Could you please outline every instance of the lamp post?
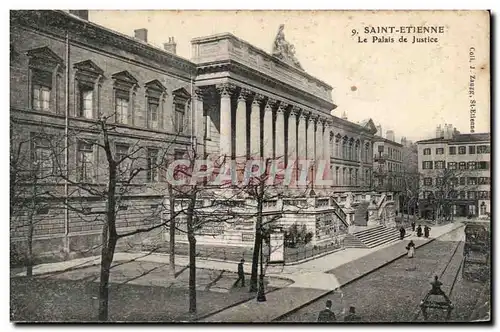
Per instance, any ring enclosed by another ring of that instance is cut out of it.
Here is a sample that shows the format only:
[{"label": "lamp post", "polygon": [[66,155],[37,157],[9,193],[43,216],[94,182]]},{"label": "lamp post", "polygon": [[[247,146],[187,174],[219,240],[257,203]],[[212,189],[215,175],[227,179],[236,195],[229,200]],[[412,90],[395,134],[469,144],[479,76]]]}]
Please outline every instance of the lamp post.
[{"label": "lamp post", "polygon": [[257,300],[259,302],[263,302],[267,301],[264,288],[264,281],[263,260],[263,244],[264,234],[262,226],[262,224],[259,231],[260,233],[260,272],[258,289]]}]

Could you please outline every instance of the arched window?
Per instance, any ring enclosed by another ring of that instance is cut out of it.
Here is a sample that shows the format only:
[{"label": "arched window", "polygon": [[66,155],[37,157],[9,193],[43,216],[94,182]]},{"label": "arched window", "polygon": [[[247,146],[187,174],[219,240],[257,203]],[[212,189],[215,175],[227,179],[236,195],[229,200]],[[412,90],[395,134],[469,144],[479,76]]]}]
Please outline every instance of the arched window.
[{"label": "arched window", "polygon": [[113,93],[115,123],[134,125],[135,120],[134,111],[134,100],[137,84],[137,80],[127,71],[123,71],[112,75],[112,79],[114,80]]}]

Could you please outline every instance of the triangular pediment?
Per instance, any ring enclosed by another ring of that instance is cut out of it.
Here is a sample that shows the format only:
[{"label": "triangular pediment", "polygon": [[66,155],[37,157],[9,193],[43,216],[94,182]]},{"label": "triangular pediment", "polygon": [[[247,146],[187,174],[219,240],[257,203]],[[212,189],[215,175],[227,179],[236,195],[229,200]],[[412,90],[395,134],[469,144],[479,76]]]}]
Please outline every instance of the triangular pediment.
[{"label": "triangular pediment", "polygon": [[94,73],[101,75],[105,72],[91,60],[87,60],[85,61],[74,64],[74,68],[80,71],[84,71]]},{"label": "triangular pediment", "polygon": [[64,60],[55,53],[49,48],[49,47],[46,46],[38,48],[27,51],[27,56],[33,58],[41,59],[58,64],[63,64]]},{"label": "triangular pediment", "polygon": [[163,86],[163,84],[158,80],[156,79],[146,83],[145,86],[147,89],[151,89],[163,92],[167,89]]},{"label": "triangular pediment", "polygon": [[127,71],[122,71],[112,75],[112,79],[127,82],[132,84],[136,84],[138,82],[136,78],[131,74]]},{"label": "triangular pediment", "polygon": [[377,131],[377,129],[372,119],[369,119],[365,125],[363,126],[369,130],[369,132],[375,134]]},{"label": "triangular pediment", "polygon": [[191,98],[191,94],[183,87],[178,89],[177,89],[173,91],[174,98],[175,97],[183,99],[187,99]]}]

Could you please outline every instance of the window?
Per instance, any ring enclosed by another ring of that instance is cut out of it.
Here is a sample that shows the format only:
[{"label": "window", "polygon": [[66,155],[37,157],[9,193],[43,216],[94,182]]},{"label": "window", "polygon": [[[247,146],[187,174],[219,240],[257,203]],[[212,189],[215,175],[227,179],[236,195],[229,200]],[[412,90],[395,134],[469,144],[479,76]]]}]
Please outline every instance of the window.
[{"label": "window", "polygon": [[354,178],[354,185],[356,185],[357,187],[358,183],[358,169],[355,169]]},{"label": "window", "polygon": [[472,170],[476,169],[476,162],[468,162],[467,165],[467,169]]},{"label": "window", "polygon": [[430,177],[426,177],[428,178],[424,178],[424,185],[427,186],[432,186],[433,179]]},{"label": "window", "polygon": [[436,155],[440,155],[444,154],[444,148],[436,148]]},{"label": "window", "polygon": [[434,168],[432,166],[432,164],[433,166],[432,161],[424,161],[423,164],[423,169],[430,169]]},{"label": "window", "polygon": [[33,109],[40,111],[46,111],[50,110],[50,105],[52,85],[52,73],[45,71],[33,69],[32,74],[32,105]]},{"label": "window", "polygon": [[154,98],[148,98],[148,127],[151,128],[155,129],[159,128],[159,122],[158,109],[159,103],[158,99]]},{"label": "window", "polygon": [[158,164],[157,166],[158,160],[158,150],[156,149],[148,149],[147,154],[147,164],[148,162],[147,171],[147,181],[150,182],[158,182],[159,179],[158,174]]},{"label": "window", "polygon": [[93,118],[93,88],[89,86],[81,85],[80,88],[80,112],[79,116],[82,117],[89,119]]},{"label": "window", "polygon": [[95,168],[94,158],[93,143],[86,141],[80,141],[78,144],[77,165],[78,165],[78,175],[79,181],[86,182],[92,182],[94,179],[94,166]]},{"label": "window", "polygon": [[483,185],[491,184],[490,183],[490,178],[488,177],[479,177],[478,180],[478,184]]},{"label": "window", "polygon": [[461,177],[459,178],[460,182],[459,180],[460,185],[465,185],[466,181],[466,178],[465,177]]},{"label": "window", "polygon": [[475,154],[476,152],[476,147],[474,146],[469,146],[469,154]]},{"label": "window", "polygon": [[436,180],[436,186],[440,186],[443,185],[443,178],[441,177],[437,177]]},{"label": "window", "polygon": [[435,169],[444,169],[445,167],[445,161],[435,161]]},{"label": "window", "polygon": [[341,138],[337,137],[335,139],[335,155],[336,157],[340,157],[340,139]]},{"label": "window", "polygon": [[458,149],[459,154],[464,155],[462,154],[466,154],[466,147],[464,146],[459,146]]},{"label": "window", "polygon": [[369,144],[366,144],[365,147],[365,162],[368,162],[369,160],[369,148],[370,150]]},{"label": "window", "polygon": [[479,191],[478,193],[479,199],[488,199],[490,198],[489,191]]},{"label": "window", "polygon": [[423,150],[423,154],[426,155],[431,155],[431,150],[430,148],[426,148]]},{"label": "window", "polygon": [[479,145],[477,149],[477,153],[479,154],[483,154],[490,153],[490,146],[488,145]]},{"label": "window", "polygon": [[340,180],[339,175],[340,171],[339,167],[336,167],[335,174],[335,183],[336,185],[340,185],[340,181],[338,180]]},{"label": "window", "polygon": [[77,97],[76,110],[76,115],[84,118],[91,119],[97,117],[99,113],[97,96],[99,95],[100,84],[103,78],[103,70],[100,68],[90,60],[87,60],[76,64],[74,66],[76,70],[75,74],[76,86],[77,88],[75,92]]},{"label": "window", "polygon": [[47,46],[28,50],[26,54],[29,59],[29,69],[28,74],[29,80],[29,107],[38,111],[58,113],[58,87],[61,81],[65,61]]},{"label": "window", "polygon": [[[162,112],[165,94],[166,94],[166,89],[159,80],[154,80],[145,84],[146,90],[147,116],[147,124],[148,128],[156,129],[163,128],[163,123],[162,119],[163,117]],[[209,126],[210,120],[208,114],[207,114],[207,138],[211,137],[210,136]]]},{"label": "window", "polygon": [[457,163],[455,162],[449,162],[448,165],[448,169],[452,170],[456,170],[457,166]]},{"label": "window", "polygon": [[360,160],[359,159],[359,141],[356,141],[355,146],[354,154],[353,159],[356,161]]},{"label": "window", "polygon": [[468,179],[467,184],[470,185],[477,185],[477,178],[475,177],[468,177]]},{"label": "window", "polygon": [[450,179],[450,183],[453,185],[458,185],[459,183],[459,179],[457,177],[453,177]]},{"label": "window", "polygon": [[465,170],[466,168],[466,163],[464,162],[459,162],[459,170]]},{"label": "window", "polygon": [[485,215],[486,213],[486,205],[483,203],[485,202],[483,202],[480,207],[480,213],[481,215]]},{"label": "window", "polygon": [[185,123],[184,124],[185,118],[185,111],[186,105],[182,103],[176,103],[175,106],[174,122],[175,130],[178,134],[183,132]]},{"label": "window", "polygon": [[128,124],[129,108],[129,93],[124,91],[118,90],[115,93],[115,110],[116,122],[122,124]]},{"label": "window", "polygon": [[460,199],[465,199],[466,198],[466,194],[465,191],[460,191],[459,194]]},{"label": "window", "polygon": [[129,155],[129,146],[125,144],[116,144],[115,149],[115,162],[117,162],[118,163],[117,168],[117,178],[121,180],[125,180],[128,171],[129,161],[128,162],[127,158]]},{"label": "window", "polygon": [[477,169],[485,170],[489,169],[489,162],[485,161],[479,161],[481,162],[477,162]]},{"label": "window", "polygon": [[50,141],[46,138],[36,137],[32,138],[33,144],[33,162],[32,166],[33,168],[34,174],[38,180],[46,178],[52,175],[54,171],[54,155],[51,150]]},{"label": "window", "polygon": [[467,192],[468,196],[468,199],[476,199],[477,195],[476,191],[469,191]]},{"label": "window", "polygon": [[349,142],[348,149],[348,160],[353,160],[353,143],[352,138]]},{"label": "window", "polygon": [[451,155],[455,155],[456,153],[456,147],[449,147],[449,154]]}]

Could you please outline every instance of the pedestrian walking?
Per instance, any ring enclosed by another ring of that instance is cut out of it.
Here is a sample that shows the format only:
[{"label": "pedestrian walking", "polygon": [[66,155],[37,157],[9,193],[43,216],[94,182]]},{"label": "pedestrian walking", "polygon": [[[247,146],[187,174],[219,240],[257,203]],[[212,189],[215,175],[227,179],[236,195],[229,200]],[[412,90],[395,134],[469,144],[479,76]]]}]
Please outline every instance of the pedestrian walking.
[{"label": "pedestrian walking", "polygon": [[401,227],[399,231],[400,231],[400,239],[403,240],[405,236],[406,232],[405,228],[402,226]]},{"label": "pedestrian walking", "polygon": [[412,231],[413,232],[415,232],[416,225],[414,221],[411,223]]},{"label": "pedestrian walking", "polygon": [[317,321],[320,322],[334,322],[337,320],[336,319],[335,315],[331,309],[332,305],[332,301],[331,300],[327,300],[326,303],[326,308],[321,311],[319,313]]},{"label": "pedestrian walking", "polygon": [[350,306],[349,311],[349,313],[344,317],[344,321],[347,322],[353,322],[360,321],[361,319],[361,317],[357,315],[355,311],[355,307],[354,306]]},{"label": "pedestrian walking", "polygon": [[427,238],[429,237],[430,233],[430,227],[427,226],[427,224],[424,228],[424,237]]},{"label": "pedestrian walking", "polygon": [[409,258],[413,258],[415,253],[415,245],[412,239],[406,247],[407,253],[407,257]]},{"label": "pedestrian walking", "polygon": [[238,278],[234,284],[233,287],[236,287],[241,280],[241,287],[245,287],[245,281],[244,268],[244,264],[245,260],[243,259],[242,258],[240,262],[238,265]]},{"label": "pedestrian walking", "polygon": [[422,236],[422,228],[420,224],[417,228],[417,236],[420,237]]}]

